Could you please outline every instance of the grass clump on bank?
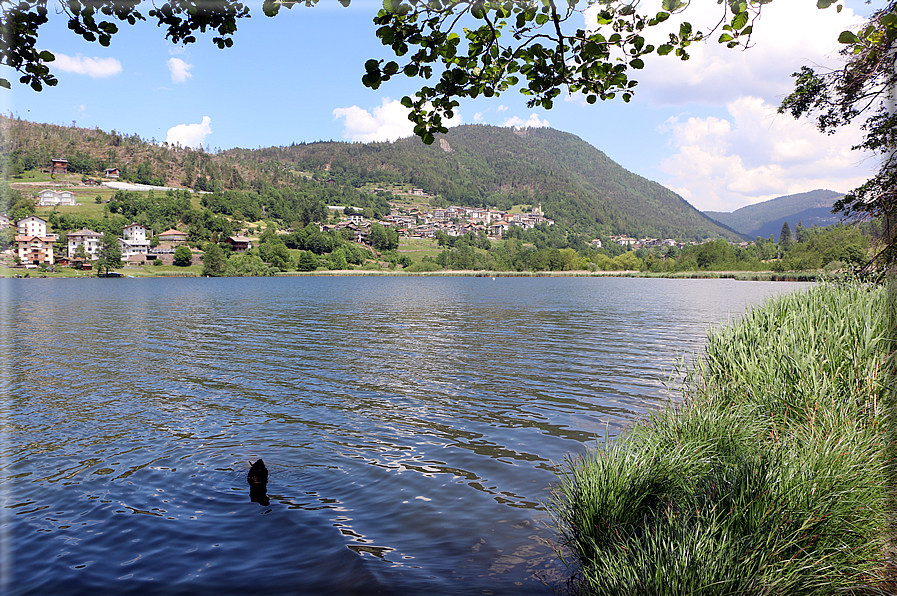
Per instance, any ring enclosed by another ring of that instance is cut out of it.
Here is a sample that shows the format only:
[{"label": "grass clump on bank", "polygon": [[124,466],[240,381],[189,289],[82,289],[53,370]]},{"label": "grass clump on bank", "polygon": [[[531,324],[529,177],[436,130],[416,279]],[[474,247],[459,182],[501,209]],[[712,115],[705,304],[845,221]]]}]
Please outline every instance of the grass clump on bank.
[{"label": "grass clump on bank", "polygon": [[550,506],[563,543],[575,559],[577,588],[586,594],[825,594],[859,588],[861,592],[875,592],[883,580],[887,498],[885,406],[882,402],[883,364],[887,353],[885,290],[854,285],[823,285],[804,292],[777,298],[747,314],[740,322],[711,334],[705,353],[684,372],[683,403],[656,413],[635,424],[619,440],[566,462]]}]

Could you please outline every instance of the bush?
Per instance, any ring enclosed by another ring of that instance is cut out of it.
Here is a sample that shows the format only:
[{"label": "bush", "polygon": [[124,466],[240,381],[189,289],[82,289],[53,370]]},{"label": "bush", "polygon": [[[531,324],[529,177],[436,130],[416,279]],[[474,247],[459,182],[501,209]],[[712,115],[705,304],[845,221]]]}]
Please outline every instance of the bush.
[{"label": "bush", "polygon": [[192,262],[192,251],[186,246],[180,246],[175,250],[174,257],[174,265],[181,267],[191,266]]}]

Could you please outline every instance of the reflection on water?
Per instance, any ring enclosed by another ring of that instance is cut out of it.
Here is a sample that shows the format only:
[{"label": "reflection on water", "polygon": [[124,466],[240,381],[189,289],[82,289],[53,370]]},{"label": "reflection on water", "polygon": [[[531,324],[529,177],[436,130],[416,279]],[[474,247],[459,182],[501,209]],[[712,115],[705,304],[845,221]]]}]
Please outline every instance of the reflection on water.
[{"label": "reflection on water", "polygon": [[[127,280],[7,280],[0,285],[3,387],[9,398],[2,429],[3,594],[93,594],[100,589],[119,594],[411,594],[553,594],[568,574],[555,555],[544,507],[557,463],[606,433],[614,437],[631,419],[671,397],[665,385],[678,357],[699,350],[707,329],[772,294],[793,290],[798,284],[744,283],[718,280],[411,278],[285,278],[277,279]],[[249,491],[247,464],[263,457],[270,473],[266,487]]]}]

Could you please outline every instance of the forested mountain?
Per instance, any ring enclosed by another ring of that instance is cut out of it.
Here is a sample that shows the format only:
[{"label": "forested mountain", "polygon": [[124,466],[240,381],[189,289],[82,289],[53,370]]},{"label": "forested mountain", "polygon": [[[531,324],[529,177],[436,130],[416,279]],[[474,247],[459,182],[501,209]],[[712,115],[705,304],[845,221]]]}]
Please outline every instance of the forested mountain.
[{"label": "forested mountain", "polygon": [[361,144],[330,142],[303,144],[257,150],[230,149],[223,154],[242,162],[277,162],[288,168],[312,172],[326,172],[334,178],[354,186],[408,183],[438,197],[439,205],[487,206],[506,210],[515,204],[541,204],[546,215],[577,230],[605,234],[696,239],[711,237],[737,239],[740,235],[710,220],[669,189],[626,170],[595,148],[573,135],[547,128],[520,130],[482,125],[467,125],[451,129],[431,146],[424,145],[415,137],[394,142]]},{"label": "forested mountain", "polygon": [[709,217],[751,238],[758,236],[767,238],[772,234],[777,239],[785,221],[793,230],[800,221],[804,227],[818,226],[822,227],[841,222],[841,217],[831,212],[832,204],[844,194],[832,190],[819,190],[779,197],[771,200],[743,207],[733,212],[703,212]]},{"label": "forested mountain", "polygon": [[400,185],[422,189],[431,205],[489,206],[505,210],[516,204],[542,204],[545,215],[570,230],[597,237],[613,234],[693,240],[718,237],[735,240],[740,235],[706,217],[669,189],[623,169],[603,153],[571,134],[549,129],[518,130],[481,125],[458,126],[428,147],[416,137],[381,143],[318,142],[257,149],[201,150],[175,146],[112,131],[33,123],[14,118],[0,117],[0,164],[13,182],[17,173],[46,166],[51,158],[67,158],[70,170],[92,176],[110,167],[120,168],[122,179],[143,183],[182,187],[215,192],[204,203],[218,213],[230,215],[234,201],[240,201],[239,214],[250,221],[264,216],[303,222],[329,203],[384,210],[384,193],[372,194],[371,189]]}]

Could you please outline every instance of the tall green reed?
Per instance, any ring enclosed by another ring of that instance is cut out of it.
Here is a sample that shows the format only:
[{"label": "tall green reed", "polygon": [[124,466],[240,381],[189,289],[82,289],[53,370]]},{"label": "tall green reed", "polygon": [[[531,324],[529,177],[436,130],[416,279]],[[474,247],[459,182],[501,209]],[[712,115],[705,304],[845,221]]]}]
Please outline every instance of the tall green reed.
[{"label": "tall green reed", "polygon": [[881,584],[887,490],[885,413],[882,403],[882,367],[888,348],[884,290],[854,285],[821,285],[809,291],[781,297],[749,312],[741,321],[710,334],[704,354],[683,372],[683,401],[642,419],[617,440],[565,461],[550,508],[563,544],[574,559],[578,588],[589,594],[826,594],[843,590],[876,591]]}]

